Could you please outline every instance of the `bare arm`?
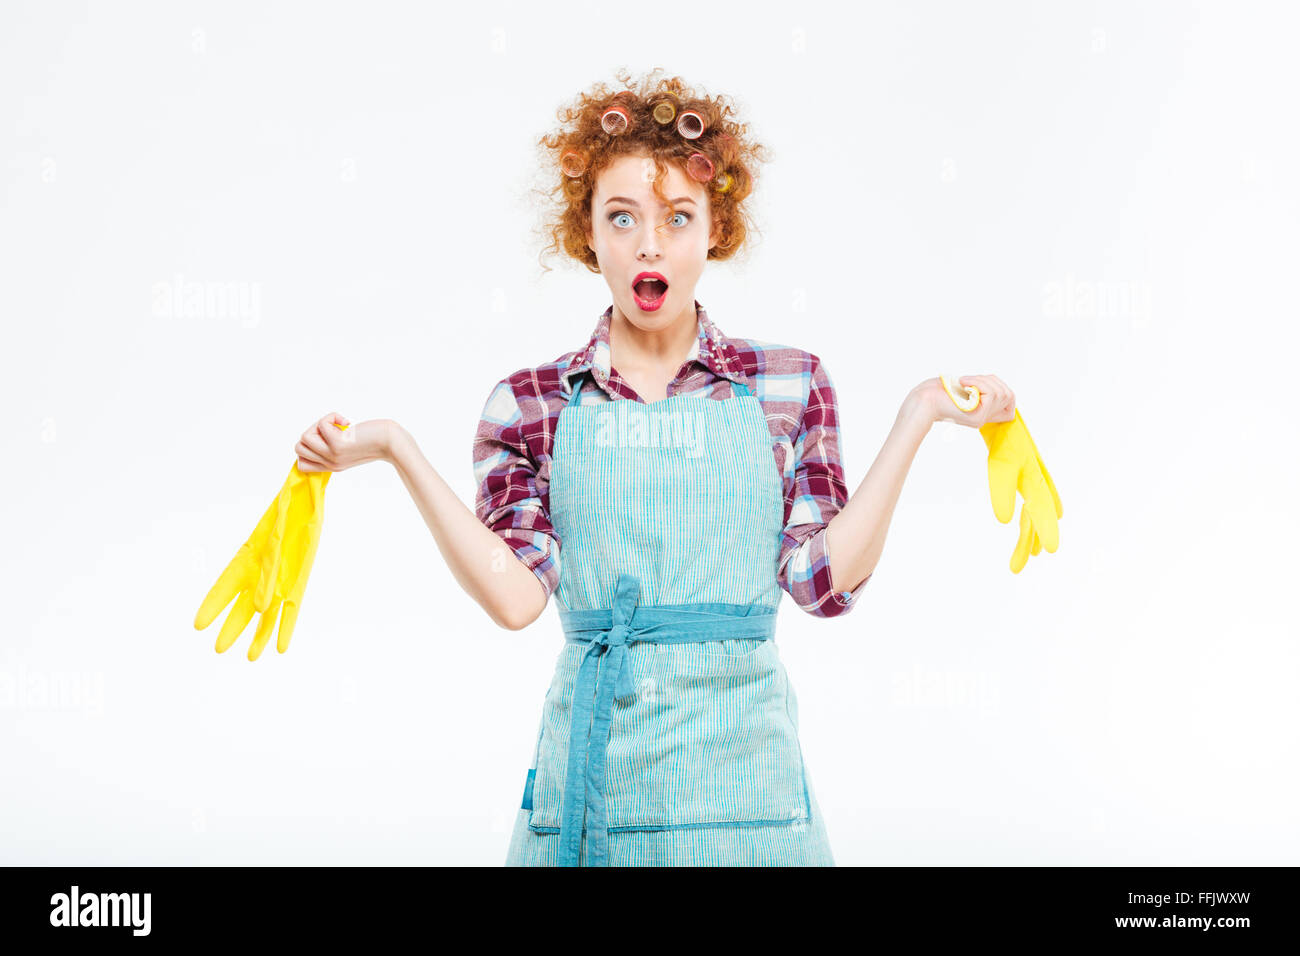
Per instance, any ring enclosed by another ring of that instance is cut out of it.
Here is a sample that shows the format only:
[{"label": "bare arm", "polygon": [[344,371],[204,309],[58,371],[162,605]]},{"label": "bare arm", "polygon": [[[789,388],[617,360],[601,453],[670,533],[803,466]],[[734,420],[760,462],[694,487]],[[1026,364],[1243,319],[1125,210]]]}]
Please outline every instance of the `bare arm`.
[{"label": "bare arm", "polygon": [[396,422],[390,422],[387,459],[393,464],[431,532],[442,556],[462,589],[479,604],[498,625],[509,630],[520,630],[536,620],[545,608],[549,596],[535,574],[521,562],[499,536],[488,529],[456,495],[426,459],[412,436]]},{"label": "bare arm", "polygon": [[944,392],[939,378],[931,378],[917,385],[906,397],[887,440],[861,485],[842,509],[827,525],[826,535],[835,539],[828,545],[832,578],[837,588],[849,591],[872,573],[880,558],[893,511],[916,452],[935,421],[947,421],[977,429],[990,422],[1011,421],[1015,414],[1015,394],[1001,379],[992,375],[961,376],[960,384],[977,386],[981,393],[980,405],[971,412],[959,411]]},{"label": "bare arm", "polygon": [[912,391],[902,405],[892,429],[868,473],[842,509],[828,523],[826,531],[832,578],[838,590],[853,590],[873,572],[881,556],[895,506],[916,453],[935,420],[930,404],[917,389]]}]

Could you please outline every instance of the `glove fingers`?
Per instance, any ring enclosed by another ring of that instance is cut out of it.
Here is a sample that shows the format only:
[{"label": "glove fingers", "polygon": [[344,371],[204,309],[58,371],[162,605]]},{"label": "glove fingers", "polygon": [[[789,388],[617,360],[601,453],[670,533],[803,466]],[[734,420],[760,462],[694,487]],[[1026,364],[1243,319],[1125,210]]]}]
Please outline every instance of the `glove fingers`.
[{"label": "glove fingers", "polygon": [[998,521],[1004,524],[1010,522],[1015,512],[1015,497],[1018,480],[1019,466],[993,456],[989,457],[988,470],[990,496],[994,514]]},{"label": "glove fingers", "polygon": [[278,586],[281,599],[287,598],[299,578],[308,542],[312,534],[313,522],[319,522],[318,512],[321,502],[321,480],[318,476],[329,472],[307,474],[294,487],[282,539]]},{"label": "glove fingers", "polygon": [[1036,531],[1032,533],[1031,541],[1030,554],[1034,556],[1038,555],[1042,549],[1041,539],[1039,537]]},{"label": "glove fingers", "polygon": [[[287,650],[300,609],[302,597],[310,571],[311,562],[310,557],[303,564],[301,572],[295,584],[292,592],[285,602],[280,628],[278,649],[281,654]],[[314,551],[314,543],[310,549]]]},{"label": "glove fingers", "polygon": [[299,608],[296,602],[286,600],[283,606],[277,642],[277,651],[282,654],[288,649],[296,622]]},{"label": "glove fingers", "polygon": [[1055,485],[1045,465],[1035,450],[1035,459],[1051,495],[1055,512],[1058,518],[1063,517],[1063,507]]},{"label": "glove fingers", "polygon": [[317,544],[317,540],[311,540],[306,547],[306,552],[301,561],[299,571],[289,595],[293,600],[300,602],[305,590],[306,586],[314,561]]},{"label": "glove fingers", "polygon": [[304,555],[307,546],[308,530],[307,518],[305,514],[307,506],[305,488],[300,501],[296,502],[287,527],[283,543],[279,580],[277,584],[276,598],[280,600],[287,600],[296,593],[302,576]]},{"label": "glove fingers", "polygon": [[302,550],[298,558],[298,567],[293,586],[289,592],[289,597],[299,606],[313,564],[318,545],[323,522],[324,482],[312,487],[312,514],[305,528]]},{"label": "glove fingers", "polygon": [[246,606],[238,629],[230,635],[223,650],[233,642],[256,610],[262,615],[248,653],[250,662],[259,659],[279,621],[277,652],[284,653],[289,646],[299,611],[300,600],[313,559],[323,513],[323,491],[331,472],[303,474],[295,462],[273,505],[272,517],[254,563],[258,572],[256,588],[252,594],[245,590],[240,603]]},{"label": "glove fingers", "polygon": [[1051,554],[1057,550],[1059,539],[1059,532],[1056,515],[1050,492],[1036,463],[1031,461],[1022,475],[1021,490],[1025,500],[1023,508],[1028,511],[1035,530],[1039,535],[1044,548]]},{"label": "glove fingers", "polygon": [[223,571],[204,598],[196,614],[194,625],[196,629],[201,630],[206,628],[244,587],[251,567],[251,558],[242,546],[241,549]]},{"label": "glove fingers", "polygon": [[297,471],[296,461],[289,476],[277,495],[275,503],[276,512],[273,524],[262,551],[258,554],[260,573],[254,597],[254,605],[259,612],[265,613],[270,605],[279,573],[282,545],[294,488],[297,482],[293,473]]},{"label": "glove fingers", "polygon": [[286,560],[291,562],[291,574],[288,580],[288,592],[282,610],[276,650],[281,654],[287,651],[296,625],[302,598],[311,569],[323,520],[323,496],[325,480],[309,479],[309,515],[300,527],[294,527],[292,547],[287,549]]},{"label": "glove fingers", "polygon": [[240,636],[254,613],[254,609],[251,594],[248,590],[241,592],[238,600],[228,615],[218,636],[215,646],[216,653],[224,653]]},{"label": "glove fingers", "polygon": [[267,643],[274,628],[281,609],[281,604],[280,600],[274,600],[266,612],[263,612],[256,632],[248,654],[248,661],[256,661],[260,656]]},{"label": "glove fingers", "polygon": [[1034,530],[1030,521],[1028,507],[1021,507],[1020,534],[1015,548],[1011,557],[1010,566],[1012,572],[1018,574],[1025,566],[1030,549],[1031,540]]},{"label": "glove fingers", "polygon": [[[1054,482],[1040,455],[1035,442],[1021,419],[1021,425],[1024,429],[1024,433],[1047,485],[1050,490],[1056,512],[1058,518],[1063,517],[1063,507]],[[1017,417],[1021,416],[1017,408]]]},{"label": "glove fingers", "polygon": [[288,649],[298,615],[302,596],[310,570],[316,544],[311,537],[311,523],[292,528],[286,543],[284,563],[286,570],[283,584],[285,597],[281,614],[277,644],[277,651],[282,654]]}]

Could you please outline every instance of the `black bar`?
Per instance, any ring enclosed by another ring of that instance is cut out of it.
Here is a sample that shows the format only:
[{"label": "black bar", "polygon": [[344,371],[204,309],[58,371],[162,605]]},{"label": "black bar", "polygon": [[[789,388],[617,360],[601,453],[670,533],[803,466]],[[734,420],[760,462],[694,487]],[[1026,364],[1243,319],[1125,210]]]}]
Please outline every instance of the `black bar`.
[{"label": "black bar", "polygon": [[[839,867],[823,869],[689,869],[668,875],[650,868],[541,874],[501,868],[390,867],[194,867],[9,867],[1,870],[0,915],[7,945],[24,938],[45,944],[69,935],[97,944],[110,937],[143,945],[146,939],[224,943],[326,943],[445,939],[444,933],[475,929],[485,941],[572,923],[589,926],[593,942],[620,927],[638,938],[672,940],[680,929],[702,919],[728,938],[788,929],[813,945],[820,930],[867,944],[979,940],[1045,942],[1173,941],[1176,946],[1203,939],[1219,947],[1288,939],[1293,931],[1295,867]],[[77,921],[103,911],[106,923],[117,907],[119,926],[52,925],[53,919],[72,917],[71,894],[75,885],[78,899]],[[142,934],[144,895],[130,898],[115,894],[149,894],[148,934]]]}]

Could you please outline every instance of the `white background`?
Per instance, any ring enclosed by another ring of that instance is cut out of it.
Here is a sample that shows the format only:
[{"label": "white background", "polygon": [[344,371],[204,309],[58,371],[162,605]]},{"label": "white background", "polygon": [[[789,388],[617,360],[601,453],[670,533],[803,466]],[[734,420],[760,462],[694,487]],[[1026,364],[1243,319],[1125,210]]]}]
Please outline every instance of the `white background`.
[{"label": "white background", "polygon": [[[1293,864],[1297,854],[1296,377],[1298,224],[1295,22],[1282,3],[692,4],[683,18],[639,5],[569,4],[159,4],[6,3],[0,16],[0,398],[3,414],[0,862],[11,864],[501,863],[562,634],[554,607],[525,632],[500,631],[457,586],[395,471],[378,462],[333,477],[318,558],[289,653],[245,660],[254,625],[225,656],[191,623],[200,601],[284,480],[301,430],[327,412],[400,421],[468,507],[472,504],[471,442],[479,410],[497,379],[582,346],[610,297],[603,279],[573,265],[542,275],[528,189],[537,166],[534,144],[577,91],[655,66],[735,102],[773,153],[753,201],[762,232],[748,262],[707,267],[696,294],[723,332],[798,346],[823,357],[838,389],[849,491],[862,481],[911,386],[940,372],[997,374],[1010,385],[1064,501],[1060,550],[1008,572],[1018,526],[998,524],[989,505],[983,441],[973,429],[937,424],[918,453],[898,504],[881,564],[851,615],[817,620],[784,600],[777,637],[798,698],[803,749],[839,864]],[[189,284],[256,290],[255,310],[166,315],[158,292]]]}]

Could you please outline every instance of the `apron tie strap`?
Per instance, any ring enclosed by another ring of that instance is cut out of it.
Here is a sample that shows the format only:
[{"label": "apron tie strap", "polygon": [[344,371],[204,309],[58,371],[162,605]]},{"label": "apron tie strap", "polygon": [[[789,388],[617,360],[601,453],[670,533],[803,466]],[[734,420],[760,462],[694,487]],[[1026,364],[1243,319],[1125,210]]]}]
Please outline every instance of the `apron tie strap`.
[{"label": "apron tie strap", "polygon": [[567,640],[587,643],[576,675],[560,823],[559,866],[579,866],[584,825],[587,833],[588,866],[608,866],[608,819],[605,788],[606,756],[615,699],[623,700],[634,696],[628,644],[638,641],[669,643],[735,638],[767,640],[774,634],[775,609],[753,605],[704,604],[638,607],[641,580],[625,572],[618,577],[614,599],[609,610],[560,610]]},{"label": "apron tie strap", "polygon": [[[561,825],[561,865],[578,866],[585,810],[591,809],[594,824],[589,831],[589,862],[595,866],[607,866],[607,822],[604,787],[605,771],[605,746],[589,747],[591,740],[604,742],[608,739],[614,697],[624,699],[634,694],[629,669],[625,667],[627,643],[634,633],[630,620],[639,598],[639,578],[622,573],[619,578],[611,611],[612,626],[592,638],[581,662],[574,692],[571,731]],[[602,654],[605,658],[602,667],[597,663]]]}]

